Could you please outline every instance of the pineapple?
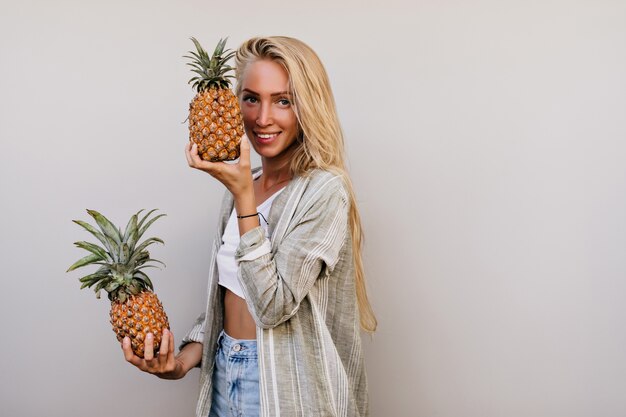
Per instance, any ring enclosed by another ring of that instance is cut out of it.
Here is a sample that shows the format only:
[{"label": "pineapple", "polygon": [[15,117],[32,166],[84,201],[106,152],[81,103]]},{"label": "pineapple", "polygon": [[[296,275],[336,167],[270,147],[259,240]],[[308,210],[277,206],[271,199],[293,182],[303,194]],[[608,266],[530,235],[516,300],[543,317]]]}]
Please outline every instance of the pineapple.
[{"label": "pineapple", "polygon": [[241,113],[237,98],[230,88],[230,80],[233,76],[228,74],[233,68],[225,63],[235,54],[229,50],[224,50],[226,39],[221,39],[210,58],[207,53],[195,38],[191,38],[195,45],[197,52],[190,51],[191,56],[184,56],[192,60],[188,64],[197,75],[188,81],[197,92],[190,104],[189,117],[189,139],[198,145],[198,152],[201,158],[212,162],[237,159],[240,154],[239,144],[244,132]]},{"label": "pineapple", "polygon": [[83,221],[72,220],[92,234],[102,243],[103,247],[92,243],[82,241],[73,243],[78,247],[87,250],[90,254],[74,263],[66,272],[91,264],[101,265],[97,271],[80,279],[83,288],[95,286],[96,297],[100,299],[100,290],[105,289],[111,302],[110,321],[117,338],[121,342],[125,336],[129,336],[133,352],[140,357],[144,358],[144,341],[147,334],[151,332],[154,337],[154,351],[157,352],[160,345],[163,329],[169,329],[168,318],[157,296],[153,291],[153,285],[150,279],[141,269],[155,266],[149,262],[161,262],[151,258],[146,248],[153,243],[164,243],[160,238],[152,237],[139,244],[139,240],[149,226],[160,217],[166,214],[161,214],[148,220],[149,216],[156,210],[151,210],[139,220],[139,216],[142,210],[132,216],[123,232],[97,211],[87,210],[88,214],[94,218],[101,231]]}]

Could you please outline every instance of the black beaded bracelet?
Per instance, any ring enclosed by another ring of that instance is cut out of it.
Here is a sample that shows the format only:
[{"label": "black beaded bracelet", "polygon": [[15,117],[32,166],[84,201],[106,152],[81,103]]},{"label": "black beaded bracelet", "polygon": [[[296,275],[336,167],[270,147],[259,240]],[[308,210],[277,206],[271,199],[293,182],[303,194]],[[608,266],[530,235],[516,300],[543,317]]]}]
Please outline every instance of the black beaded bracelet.
[{"label": "black beaded bracelet", "polygon": [[265,223],[269,225],[268,221],[265,218],[262,213],[258,212],[253,214],[247,215],[237,215],[236,217],[239,219],[247,218],[255,216],[260,216],[265,222]]},{"label": "black beaded bracelet", "polygon": [[236,216],[239,220],[240,219],[256,216],[260,214],[258,212],[253,214],[247,215],[238,215]]}]

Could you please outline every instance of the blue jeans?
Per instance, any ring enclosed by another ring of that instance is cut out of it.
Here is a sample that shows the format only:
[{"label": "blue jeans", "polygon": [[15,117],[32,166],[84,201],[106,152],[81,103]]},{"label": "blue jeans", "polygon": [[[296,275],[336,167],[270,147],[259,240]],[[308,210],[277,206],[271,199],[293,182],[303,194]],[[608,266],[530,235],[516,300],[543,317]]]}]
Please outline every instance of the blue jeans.
[{"label": "blue jeans", "polygon": [[218,338],[218,347],[215,360],[215,365],[212,378],[213,383],[212,404],[209,417],[258,417],[260,409],[259,386],[259,376],[257,356],[256,340],[240,340],[234,339],[222,331]]}]

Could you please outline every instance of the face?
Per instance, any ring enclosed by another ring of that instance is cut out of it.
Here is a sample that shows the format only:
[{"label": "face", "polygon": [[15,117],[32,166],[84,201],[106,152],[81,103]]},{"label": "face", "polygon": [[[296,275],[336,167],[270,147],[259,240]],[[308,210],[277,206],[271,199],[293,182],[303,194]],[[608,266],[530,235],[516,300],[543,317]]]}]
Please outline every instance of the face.
[{"label": "face", "polygon": [[263,158],[287,157],[297,137],[299,131],[297,119],[293,107],[293,99],[290,93],[288,75],[285,69],[279,64],[270,60],[260,60],[249,64],[244,73],[242,81],[241,100],[241,109],[246,133],[256,152]]}]

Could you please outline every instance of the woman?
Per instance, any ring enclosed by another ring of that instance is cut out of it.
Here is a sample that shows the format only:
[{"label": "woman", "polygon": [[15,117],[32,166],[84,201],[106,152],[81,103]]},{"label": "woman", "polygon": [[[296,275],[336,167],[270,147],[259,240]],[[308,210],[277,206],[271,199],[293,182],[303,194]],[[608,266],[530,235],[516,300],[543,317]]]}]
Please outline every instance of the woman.
[{"label": "woman", "polygon": [[[270,416],[368,416],[367,386],[360,340],[360,328],[373,333],[376,321],[366,295],[360,251],[362,238],[360,221],[351,184],[344,165],[343,140],[327,75],[317,55],[304,43],[288,37],[250,38],[236,53],[237,84],[246,134],[241,143],[241,158],[236,164],[212,163],[199,159],[196,144],[187,144],[186,155],[190,166],[208,173],[225,185],[227,191],[223,201],[217,237],[213,249],[207,308],[183,340],[179,354],[174,357],[174,341],[172,333],[165,330],[160,353],[154,358],[151,335],[146,344],[145,360],[134,356],[127,341],[122,344],[126,359],[144,371],[169,379],[182,378],[193,366],[201,367],[201,388],[197,416],[255,415]],[[262,169],[250,170],[250,144],[261,157]]]}]

